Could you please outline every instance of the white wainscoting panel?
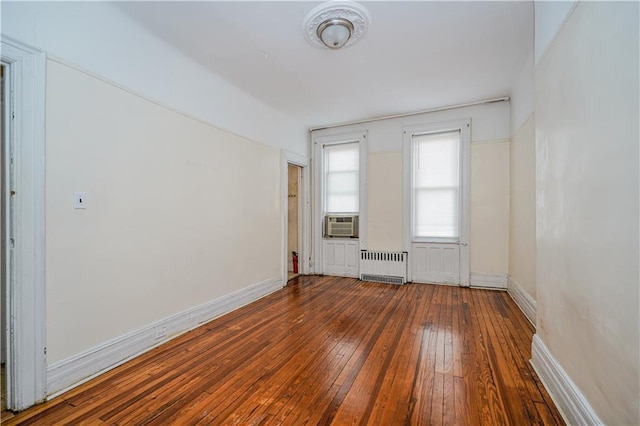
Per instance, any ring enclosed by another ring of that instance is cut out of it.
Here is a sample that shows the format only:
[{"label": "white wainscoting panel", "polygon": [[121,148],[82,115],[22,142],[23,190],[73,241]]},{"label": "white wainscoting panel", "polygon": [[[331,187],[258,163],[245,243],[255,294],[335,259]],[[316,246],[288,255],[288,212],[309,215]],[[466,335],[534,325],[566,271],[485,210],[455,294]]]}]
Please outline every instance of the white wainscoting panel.
[{"label": "white wainscoting panel", "polygon": [[[282,277],[278,276],[226,295],[159,321],[125,335],[103,343],[82,353],[50,365],[47,369],[47,391],[49,399],[117,366],[177,336],[213,319],[254,301],[281,288],[282,288]],[[156,330],[161,328],[165,330],[165,336],[159,339],[155,338]]]},{"label": "white wainscoting panel", "polygon": [[508,293],[535,328],[536,324],[536,308],[537,304],[535,299],[531,296],[510,276],[508,276],[507,287]]},{"label": "white wainscoting panel", "polygon": [[412,243],[412,259],[410,263],[412,266],[412,282],[435,283],[458,285],[460,282],[460,244],[426,243]]},{"label": "white wainscoting panel", "polygon": [[598,417],[593,409],[575,384],[552,355],[540,337],[536,334],[533,338],[531,363],[545,387],[549,393],[567,424],[576,425],[602,425],[603,423]]},{"label": "white wainscoting panel", "polygon": [[498,289],[507,289],[507,274],[499,273],[478,273],[472,272],[470,279],[470,286],[473,287],[487,288]]},{"label": "white wainscoting panel", "polygon": [[323,239],[323,274],[328,275],[351,277],[359,277],[359,241],[356,239],[335,239]]}]

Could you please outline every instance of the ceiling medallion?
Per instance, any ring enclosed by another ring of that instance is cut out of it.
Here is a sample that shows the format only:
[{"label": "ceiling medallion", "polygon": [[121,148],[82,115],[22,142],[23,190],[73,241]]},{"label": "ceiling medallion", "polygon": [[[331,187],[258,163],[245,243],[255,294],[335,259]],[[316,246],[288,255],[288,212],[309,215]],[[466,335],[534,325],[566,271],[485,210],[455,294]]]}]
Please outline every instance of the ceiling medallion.
[{"label": "ceiling medallion", "polygon": [[339,49],[353,44],[363,37],[367,30],[370,23],[370,16],[367,10],[359,4],[351,1],[331,1],[320,5],[311,10],[306,16],[303,22],[303,29],[306,40],[316,47],[321,48]]}]

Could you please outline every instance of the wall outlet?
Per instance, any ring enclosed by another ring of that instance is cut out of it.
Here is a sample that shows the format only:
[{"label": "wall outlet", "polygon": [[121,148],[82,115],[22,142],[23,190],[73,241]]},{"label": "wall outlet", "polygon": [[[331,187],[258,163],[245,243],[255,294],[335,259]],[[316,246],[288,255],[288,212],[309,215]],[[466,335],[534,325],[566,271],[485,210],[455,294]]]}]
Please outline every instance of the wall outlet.
[{"label": "wall outlet", "polygon": [[167,327],[165,326],[159,326],[155,327],[155,339],[158,339],[166,336],[167,332]]},{"label": "wall outlet", "polygon": [[84,192],[75,192],[74,197],[74,208],[77,209],[86,209],[87,202],[86,197],[86,193]]},{"label": "wall outlet", "polygon": [[454,283],[454,280],[452,276],[445,276],[445,283],[452,284]]}]

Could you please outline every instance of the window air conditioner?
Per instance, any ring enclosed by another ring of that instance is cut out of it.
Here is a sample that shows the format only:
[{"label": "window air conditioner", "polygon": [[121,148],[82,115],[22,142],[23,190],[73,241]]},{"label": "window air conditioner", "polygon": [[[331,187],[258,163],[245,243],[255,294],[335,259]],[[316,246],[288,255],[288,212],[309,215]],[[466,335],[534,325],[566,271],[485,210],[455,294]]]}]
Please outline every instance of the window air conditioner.
[{"label": "window air conditioner", "polygon": [[325,215],[324,237],[344,237],[342,238],[358,237],[358,232],[359,226],[358,215]]}]

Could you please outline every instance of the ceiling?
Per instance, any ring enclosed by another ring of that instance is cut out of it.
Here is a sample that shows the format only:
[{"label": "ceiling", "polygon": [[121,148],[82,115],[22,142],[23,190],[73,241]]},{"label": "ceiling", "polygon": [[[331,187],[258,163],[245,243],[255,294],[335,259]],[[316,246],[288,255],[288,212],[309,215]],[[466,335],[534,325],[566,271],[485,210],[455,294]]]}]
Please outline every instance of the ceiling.
[{"label": "ceiling", "polygon": [[361,2],[371,14],[371,25],[364,38],[351,46],[337,51],[313,47],[304,38],[302,25],[305,15],[321,2],[242,1],[154,2],[119,2],[118,7],[153,33],[229,82],[309,127],[445,106],[508,95],[521,68],[533,48],[533,3],[529,1],[499,2],[473,2],[391,1]]}]

